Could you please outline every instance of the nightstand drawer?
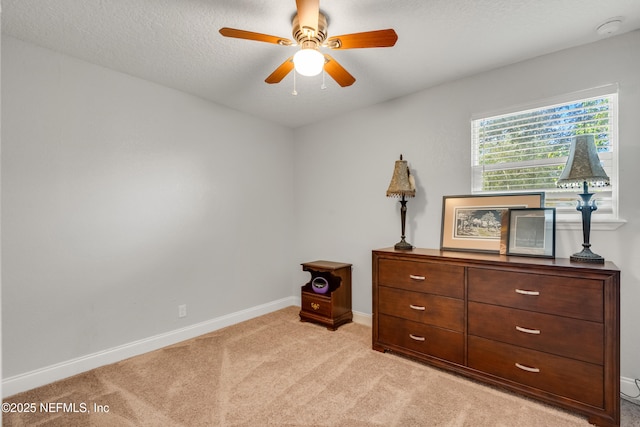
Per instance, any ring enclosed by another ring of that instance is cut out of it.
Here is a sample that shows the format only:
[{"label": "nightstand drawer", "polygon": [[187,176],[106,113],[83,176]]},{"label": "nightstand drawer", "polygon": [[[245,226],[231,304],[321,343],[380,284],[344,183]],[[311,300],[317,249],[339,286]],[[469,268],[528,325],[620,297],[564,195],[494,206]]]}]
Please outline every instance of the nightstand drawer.
[{"label": "nightstand drawer", "polygon": [[603,384],[604,378],[604,370],[602,366],[540,352],[469,335],[468,342],[468,367],[497,376],[516,383],[525,385],[557,395],[583,402],[598,408],[604,408]]},{"label": "nightstand drawer", "polygon": [[463,365],[464,359],[464,341],[462,333],[423,324],[391,316],[379,314],[379,342],[391,345],[414,351],[425,355],[429,355]]},{"label": "nightstand drawer", "polygon": [[604,356],[602,350],[604,343],[604,335],[603,324],[599,323],[496,306],[472,302],[468,302],[468,314],[469,334],[483,337],[515,345],[568,357],[596,364],[602,364]]},{"label": "nightstand drawer", "polygon": [[318,294],[314,294],[307,292],[302,292],[301,300],[301,309],[304,311],[317,314],[323,316],[327,317],[331,317],[331,300],[329,297]]},{"label": "nightstand drawer", "polygon": [[464,300],[422,293],[409,291],[381,286],[379,289],[379,309],[381,313],[418,322],[462,332],[464,325]]},{"label": "nightstand drawer", "polygon": [[379,284],[386,286],[453,297],[462,299],[464,296],[464,267],[440,263],[421,262],[381,259],[379,263],[378,276]]},{"label": "nightstand drawer", "polygon": [[603,288],[602,281],[575,277],[545,276],[533,273],[529,273],[488,269],[468,268],[468,300],[538,312],[558,315],[599,322],[603,322],[604,305]]}]

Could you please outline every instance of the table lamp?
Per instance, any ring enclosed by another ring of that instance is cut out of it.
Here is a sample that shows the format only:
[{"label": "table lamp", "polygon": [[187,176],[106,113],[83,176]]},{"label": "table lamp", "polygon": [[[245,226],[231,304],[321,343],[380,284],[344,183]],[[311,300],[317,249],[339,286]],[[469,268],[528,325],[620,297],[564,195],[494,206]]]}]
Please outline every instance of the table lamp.
[{"label": "table lamp", "polygon": [[391,181],[386,193],[387,197],[401,197],[400,203],[401,205],[401,240],[394,247],[395,249],[404,250],[409,250],[413,249],[413,246],[405,240],[405,232],[406,214],[407,210],[406,205],[407,202],[406,197],[415,197],[415,181],[411,174],[406,160],[402,160],[404,156],[400,155],[400,160],[395,161],[395,167]]},{"label": "table lamp", "polygon": [[592,199],[593,193],[588,193],[588,185],[603,186],[609,185],[609,178],[602,167],[598,155],[593,135],[578,135],[571,143],[570,153],[566,165],[557,182],[557,186],[566,188],[583,186],[583,190],[578,201],[576,208],[582,215],[583,238],[582,251],[574,254],[570,257],[570,261],[588,263],[604,263],[604,258],[592,252],[590,243],[591,213],[597,209],[596,201]]}]

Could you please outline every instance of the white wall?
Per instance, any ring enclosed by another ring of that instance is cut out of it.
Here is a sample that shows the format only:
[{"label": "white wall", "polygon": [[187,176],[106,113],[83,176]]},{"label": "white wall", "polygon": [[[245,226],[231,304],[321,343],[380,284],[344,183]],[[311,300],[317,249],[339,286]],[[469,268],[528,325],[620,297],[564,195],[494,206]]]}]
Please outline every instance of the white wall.
[{"label": "white wall", "polygon": [[[296,130],[296,229],[298,262],[320,258],[354,263],[353,306],[356,311],[371,313],[371,249],[395,245],[400,236],[399,202],[385,197],[395,161],[402,152],[409,162],[418,184],[418,196],[408,202],[407,240],[415,246],[437,248],[440,243],[442,195],[470,194],[470,119],[473,113],[489,112],[615,82],[619,83],[620,164],[620,216],[629,222],[615,231],[592,231],[591,242],[595,251],[616,264],[621,269],[622,317],[621,331],[622,377],[640,378],[640,341],[637,336],[640,313],[637,309],[640,298],[640,199],[638,195],[640,144],[640,30],[629,34],[545,56],[464,79]],[[582,238],[581,231],[559,231],[557,243],[558,257],[567,257],[581,248]]]},{"label": "white wall", "polygon": [[[2,38],[2,289],[3,358],[5,378],[31,371],[291,296],[292,265],[293,177],[293,146],[292,131],[160,86],[46,50],[6,36]],[[178,304],[187,304],[188,316],[178,320]]]}]

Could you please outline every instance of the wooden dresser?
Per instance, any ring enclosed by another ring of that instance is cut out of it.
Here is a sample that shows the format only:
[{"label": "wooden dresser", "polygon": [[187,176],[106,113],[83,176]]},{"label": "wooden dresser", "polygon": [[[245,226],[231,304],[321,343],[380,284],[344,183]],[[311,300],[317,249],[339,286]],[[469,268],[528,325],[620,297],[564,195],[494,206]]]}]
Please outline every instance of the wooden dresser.
[{"label": "wooden dresser", "polygon": [[591,423],[603,426],[620,426],[619,311],[620,272],[614,264],[571,264],[568,259],[544,259],[422,249],[399,251],[389,248],[373,251],[373,349],[380,351],[389,350],[555,405],[587,415]]}]

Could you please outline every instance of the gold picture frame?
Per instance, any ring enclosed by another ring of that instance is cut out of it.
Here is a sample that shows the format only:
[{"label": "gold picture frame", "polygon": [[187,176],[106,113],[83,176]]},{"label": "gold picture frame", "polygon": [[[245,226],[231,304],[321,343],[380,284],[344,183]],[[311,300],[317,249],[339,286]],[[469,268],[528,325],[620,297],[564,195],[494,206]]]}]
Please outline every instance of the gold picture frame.
[{"label": "gold picture frame", "polygon": [[[441,236],[441,250],[481,252],[490,253],[505,253],[503,218],[508,217],[508,209],[519,208],[539,208],[544,207],[544,192],[539,192],[531,193],[471,195],[443,196]],[[503,247],[501,251],[501,241]]]}]

